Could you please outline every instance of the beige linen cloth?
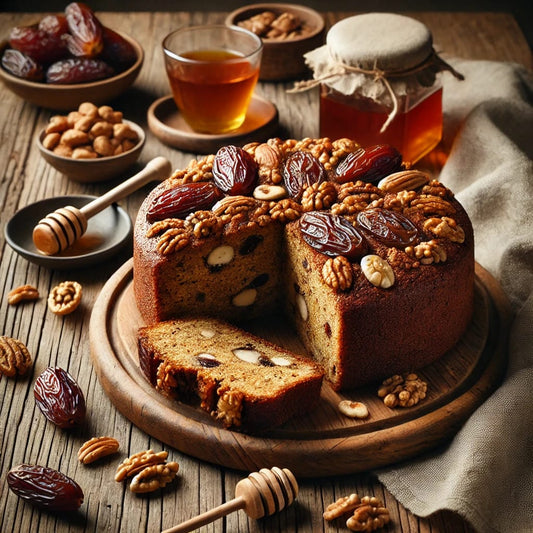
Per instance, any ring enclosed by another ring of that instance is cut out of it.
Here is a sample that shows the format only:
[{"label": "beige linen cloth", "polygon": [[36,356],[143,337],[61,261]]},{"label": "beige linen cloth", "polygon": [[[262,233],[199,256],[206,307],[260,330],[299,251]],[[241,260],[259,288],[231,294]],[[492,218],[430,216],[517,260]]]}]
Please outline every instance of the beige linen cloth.
[{"label": "beige linen cloth", "polygon": [[474,225],[476,260],[498,280],[511,302],[514,314],[510,335],[508,369],[503,383],[470,417],[450,443],[415,459],[377,472],[378,478],[399,501],[416,515],[427,516],[436,511],[446,509],[458,512],[480,533],[504,532],[533,533],[533,74],[523,67],[508,63],[456,60],[449,63],[466,76],[464,81],[458,81],[444,73],[444,141],[452,146],[450,156],[441,173],[440,180],[453,190],[468,212]]}]

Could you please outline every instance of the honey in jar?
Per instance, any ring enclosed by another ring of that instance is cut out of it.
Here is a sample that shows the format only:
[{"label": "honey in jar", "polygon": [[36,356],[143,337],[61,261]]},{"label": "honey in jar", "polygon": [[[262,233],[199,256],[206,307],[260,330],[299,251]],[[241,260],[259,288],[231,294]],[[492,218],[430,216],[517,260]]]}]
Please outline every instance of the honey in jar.
[{"label": "honey in jar", "polygon": [[343,19],[331,27],[324,46],[306,54],[307,63],[313,70],[314,80],[320,83],[320,136],[335,139],[343,137],[351,138],[363,146],[383,143],[392,145],[403,155],[404,161],[414,163],[436,147],[442,136],[442,86],[438,75],[441,70],[449,70],[458,77],[462,77],[434,53],[431,33],[425,25],[409,17],[390,13],[369,13]]}]

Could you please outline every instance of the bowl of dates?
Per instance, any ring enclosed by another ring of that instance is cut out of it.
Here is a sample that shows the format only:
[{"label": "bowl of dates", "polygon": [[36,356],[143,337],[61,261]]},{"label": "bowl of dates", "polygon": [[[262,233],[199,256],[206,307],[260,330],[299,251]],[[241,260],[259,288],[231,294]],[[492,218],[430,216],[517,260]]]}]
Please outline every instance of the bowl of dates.
[{"label": "bowl of dates", "polygon": [[118,177],[125,173],[139,158],[145,142],[145,134],[143,129],[135,123],[122,118],[122,113],[107,105],[97,106],[91,102],[83,102],[77,109],[66,114],[60,114],[51,116],[47,125],[40,133],[37,140],[39,150],[44,159],[53,167],[74,181],[85,183],[95,183]]},{"label": "bowl of dates", "polygon": [[86,4],[75,2],[66,6],[64,13],[47,15],[33,24],[13,27],[6,40],[0,44],[0,78],[11,91],[23,99],[35,105],[54,110],[70,110],[87,100],[101,105],[120,95],[134,83],[142,67],[144,56],[143,48],[132,37],[105,26]]},{"label": "bowl of dates", "polygon": [[259,3],[245,6],[237,9],[229,14],[226,19],[226,24],[239,26],[247,29],[260,36],[263,42],[263,51],[259,78],[264,81],[278,81],[294,79],[302,77],[308,72],[303,55],[308,52],[322,45],[325,37],[325,23],[322,15],[316,11],[308,7],[296,4],[272,3]]}]

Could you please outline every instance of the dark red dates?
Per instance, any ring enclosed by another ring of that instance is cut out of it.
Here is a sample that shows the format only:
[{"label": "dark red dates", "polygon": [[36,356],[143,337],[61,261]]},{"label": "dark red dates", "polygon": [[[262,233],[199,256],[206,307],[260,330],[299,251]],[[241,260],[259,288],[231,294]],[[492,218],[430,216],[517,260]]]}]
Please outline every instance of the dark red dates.
[{"label": "dark red dates", "polygon": [[4,69],[13,75],[30,81],[42,81],[44,78],[44,69],[30,57],[17,50],[11,49],[7,49],[2,56],[2,65]]},{"label": "dark red dates", "polygon": [[124,70],[134,64],[137,58],[137,54],[133,46],[125,39],[121,35],[109,28],[103,26],[103,37],[104,47],[100,58],[112,65],[119,70]]},{"label": "dark red dates", "polygon": [[148,210],[147,215],[147,219],[150,223],[167,218],[184,218],[192,212],[211,208],[216,202],[223,197],[223,193],[212,182],[196,182],[181,184],[165,191],[154,200]]},{"label": "dark red dates", "polygon": [[386,176],[402,169],[402,156],[395,148],[389,145],[382,144],[373,146],[366,148],[361,148],[356,151],[349,154],[339,165],[336,170],[337,182],[344,183],[350,181],[362,180],[371,183],[376,183]]},{"label": "dark red dates", "polygon": [[79,2],[72,2],[65,7],[65,14],[69,29],[69,33],[66,37],[67,45],[71,54],[77,57],[95,58],[102,52],[104,45],[102,25],[91,9],[86,4]]},{"label": "dark red dates", "polygon": [[[73,84],[90,82],[112,77],[117,73],[122,72],[133,65],[137,58],[137,52],[130,42],[114,31],[103,26],[92,10],[85,3],[71,2],[65,9],[64,14],[47,15],[41,18],[37,24],[12,27],[8,40],[9,47],[4,50],[1,64],[5,70],[16,76],[33,81],[38,81],[57,84]],[[19,55],[12,54],[18,50]],[[31,61],[35,62],[36,66],[32,65]]]},{"label": "dark red dates", "polygon": [[283,177],[285,186],[290,196],[295,199],[299,200],[303,193],[304,189],[311,185],[325,181],[326,177],[326,173],[324,168],[320,162],[310,153],[301,151],[297,151],[290,155],[286,160],[283,167]]},{"label": "dark red dates", "polygon": [[48,69],[46,75],[47,82],[51,84],[73,84],[90,82],[110,77],[114,74],[113,68],[103,61],[98,59],[76,58],[69,58],[53,63]]},{"label": "dark red dates", "polygon": [[31,26],[21,26],[15,27],[10,31],[9,42],[11,48],[19,51],[30,57],[39,64],[47,64],[57,60],[66,56],[68,51],[64,39],[59,35],[48,33],[38,26],[35,25]]},{"label": "dark red dates", "polygon": [[7,478],[8,486],[13,493],[37,507],[51,511],[62,512],[75,511],[80,507],[84,499],[83,491],[76,481],[64,474],[51,468],[37,465],[22,464],[8,471]]},{"label": "dark red dates", "polygon": [[334,257],[339,255],[343,255],[350,259],[357,259],[366,253],[367,249],[367,243],[364,237],[352,224],[342,217],[327,212],[317,211],[313,211],[304,214],[300,219],[300,229],[306,242],[315,249],[324,254]]},{"label": "dark red dates", "polygon": [[241,148],[233,145],[221,147],[215,156],[213,164],[213,180],[219,189],[230,195],[250,195],[255,187],[257,179],[257,164],[250,154]]},{"label": "dark red dates", "polygon": [[418,229],[409,219],[400,213],[378,208],[374,208],[360,212],[357,217],[357,222],[360,227],[388,246],[405,247],[414,242],[418,236]]},{"label": "dark red dates", "polygon": [[68,372],[59,367],[47,367],[36,380],[34,386],[34,394],[35,400],[40,410],[49,421],[62,428],[69,428],[76,427],[82,424],[85,419],[86,411],[85,399],[82,391],[78,384]]},{"label": "dark red dates", "polygon": [[[58,38],[65,34],[69,31],[68,23],[66,17],[60,14],[54,15],[46,15],[39,21],[38,28],[42,30],[48,34]],[[66,42],[65,45],[66,48]]]}]

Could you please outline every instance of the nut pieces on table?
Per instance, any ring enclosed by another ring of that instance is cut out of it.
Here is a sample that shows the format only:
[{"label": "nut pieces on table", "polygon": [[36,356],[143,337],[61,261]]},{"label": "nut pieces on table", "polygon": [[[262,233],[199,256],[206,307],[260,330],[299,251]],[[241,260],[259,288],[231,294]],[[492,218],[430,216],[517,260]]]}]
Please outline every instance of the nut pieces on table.
[{"label": "nut pieces on table", "polygon": [[78,452],[78,458],[81,463],[86,465],[92,463],[117,452],[119,448],[119,442],[111,437],[103,436],[101,437],[95,437],[84,443],[80,448]]},{"label": "nut pieces on table", "polygon": [[49,294],[47,302],[50,310],[55,314],[64,315],[72,313],[80,304],[82,296],[82,287],[78,282],[72,281],[64,281],[53,288]]},{"label": "nut pieces on table", "polygon": [[365,496],[361,499],[357,494],[353,493],[348,496],[339,498],[338,500],[328,506],[323,514],[323,518],[328,521],[353,513],[347,520],[346,525],[351,531],[362,531],[369,532],[374,531],[383,527],[390,521],[390,513],[378,498],[371,496]]},{"label": "nut pieces on table", "polygon": [[32,358],[26,346],[20,340],[5,336],[0,336],[0,376],[4,375],[8,377],[13,377],[17,375],[25,375],[31,366],[32,364]]},{"label": "nut pieces on table", "polygon": [[143,493],[152,492],[167,485],[169,483],[174,479],[179,469],[179,466],[177,462],[169,462],[167,463],[154,465],[146,467],[134,476],[130,484],[130,490],[135,493]]},{"label": "nut pieces on table", "polygon": [[139,452],[127,458],[118,466],[115,479],[118,483],[128,478],[132,478],[130,485],[130,491],[139,493],[151,492],[163,487],[174,479],[179,469],[178,462],[166,462],[169,452],[163,451],[156,453],[151,449],[145,451]]},{"label": "nut pieces on table", "polygon": [[31,301],[39,299],[39,292],[37,288],[31,285],[27,284],[15,288],[11,290],[8,294],[7,300],[9,305],[16,305],[23,301]]}]

